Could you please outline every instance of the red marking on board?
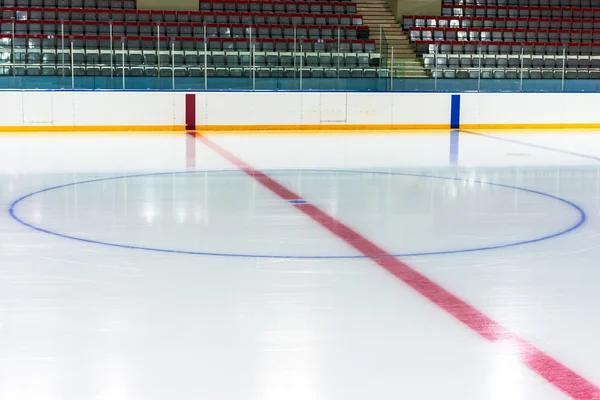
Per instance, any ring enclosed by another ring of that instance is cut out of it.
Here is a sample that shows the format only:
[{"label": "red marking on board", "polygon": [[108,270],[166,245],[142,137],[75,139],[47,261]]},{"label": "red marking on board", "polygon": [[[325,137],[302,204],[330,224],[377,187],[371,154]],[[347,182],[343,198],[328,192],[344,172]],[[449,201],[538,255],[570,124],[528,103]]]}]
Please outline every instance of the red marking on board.
[{"label": "red marking on board", "polygon": [[196,94],[185,94],[185,122],[186,130],[189,131],[196,130]]}]

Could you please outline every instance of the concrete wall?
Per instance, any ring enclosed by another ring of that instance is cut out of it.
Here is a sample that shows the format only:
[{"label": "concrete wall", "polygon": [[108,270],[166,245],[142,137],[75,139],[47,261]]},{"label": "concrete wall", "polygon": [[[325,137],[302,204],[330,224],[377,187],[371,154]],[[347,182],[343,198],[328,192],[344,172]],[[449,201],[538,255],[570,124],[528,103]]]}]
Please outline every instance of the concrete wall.
[{"label": "concrete wall", "polygon": [[401,21],[403,15],[441,15],[441,8],[442,4],[441,0],[388,0],[390,7],[394,13],[397,20]]},{"label": "concrete wall", "polygon": [[162,10],[166,9],[171,10],[178,10],[199,11],[199,1],[195,0],[137,0],[137,8],[140,10]]}]

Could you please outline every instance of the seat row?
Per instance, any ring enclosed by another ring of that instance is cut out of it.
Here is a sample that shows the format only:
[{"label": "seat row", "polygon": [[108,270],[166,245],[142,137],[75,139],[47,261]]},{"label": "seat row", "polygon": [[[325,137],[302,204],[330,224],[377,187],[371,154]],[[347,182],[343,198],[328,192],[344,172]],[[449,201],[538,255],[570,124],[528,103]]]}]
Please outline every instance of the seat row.
[{"label": "seat row", "polygon": [[338,38],[352,40],[369,38],[369,29],[363,26],[359,27],[352,26],[286,25],[272,25],[214,24],[168,23],[161,25],[154,25],[150,23],[115,23],[111,25],[107,22],[73,21],[62,25],[59,21],[36,21],[20,22],[13,25],[12,21],[0,20],[0,34],[32,34],[95,35],[134,36],[142,36],[209,37],[236,38],[251,37],[268,38],[291,38],[334,39]]},{"label": "seat row", "polygon": [[341,40],[289,39],[254,39],[250,40],[246,38],[210,38],[206,40],[202,38],[173,37],[131,36],[114,36],[112,42],[110,36],[20,35],[16,35],[13,43],[11,35],[0,35],[0,52],[10,52],[14,49],[45,49],[68,48],[93,50],[104,49],[151,50],[157,49],[192,50],[233,51],[249,51],[252,47],[256,51],[274,52],[294,52],[298,51],[307,52],[376,53],[375,40]]},{"label": "seat row", "polygon": [[567,68],[596,68],[600,69],[600,56],[576,56],[532,55],[486,55],[482,56],[478,55],[466,55],[446,54],[434,55],[426,54],[423,59],[425,69],[464,68],[562,68],[563,64]]},{"label": "seat row", "polygon": [[0,56],[0,64],[12,64],[17,65],[26,64],[35,64],[60,66],[64,64],[82,65],[133,66],[201,66],[250,66],[285,67],[300,66],[330,68],[335,67],[362,68],[379,67],[380,58],[370,58],[370,54],[356,54],[326,53],[322,54],[312,53],[269,53],[259,52],[252,54],[248,52],[210,52],[206,53],[184,52],[143,52],[120,53],[76,52],[71,53],[63,52],[17,52],[11,58],[4,55]]},{"label": "seat row", "polygon": [[[433,72],[431,76],[442,79],[510,79],[514,80],[523,79],[562,79],[563,75],[563,71],[558,69],[532,69],[528,70],[506,69],[501,69],[465,70],[447,69]],[[600,79],[600,70],[576,70],[565,70],[564,79]]]},{"label": "seat row", "polygon": [[246,0],[230,0],[224,1],[220,0],[206,1],[202,0],[200,3],[200,11],[248,12],[249,11],[259,12],[304,13],[321,13],[328,14],[332,13],[341,14],[351,14],[357,12],[356,4],[350,1],[342,2],[335,0],[334,2],[312,1],[308,2],[304,1],[299,2],[295,1],[268,1]]},{"label": "seat row", "polygon": [[313,78],[317,79],[322,78],[385,78],[389,75],[387,70],[370,68],[366,69],[357,68],[353,69],[345,68],[336,69],[310,68],[299,68],[267,67],[257,68],[227,67],[209,67],[205,68],[195,67],[166,67],[158,68],[157,66],[147,67],[140,66],[136,67],[86,66],[75,66],[72,71],[70,66],[32,66],[0,66],[0,76],[64,76],[68,78],[72,75],[79,77],[89,76],[96,77],[111,77],[124,75],[128,77],[185,77],[202,78],[206,76],[211,78],[215,77],[258,78],[288,78],[299,79],[301,75],[303,79]]},{"label": "seat row", "polygon": [[539,6],[562,7],[600,7],[600,0],[444,0],[441,2],[445,5],[467,5],[490,6]]},{"label": "seat row", "polygon": [[442,16],[449,16],[496,17],[520,18],[594,18],[599,8],[583,8],[561,7],[530,7],[508,6],[442,6]]},{"label": "seat row", "polygon": [[551,18],[504,18],[482,17],[449,17],[427,16],[405,16],[403,20],[403,29],[408,30],[413,27],[446,28],[482,28],[515,29],[519,28],[530,29],[600,29],[600,14],[595,19],[573,19]]},{"label": "seat row", "polygon": [[556,55],[565,53],[571,55],[600,55],[600,43],[559,43],[553,42],[541,43],[523,42],[525,43],[497,42],[476,42],[454,41],[417,41],[415,44],[417,54],[421,55],[426,54],[517,54]]},{"label": "seat row", "polygon": [[342,25],[346,26],[353,25],[359,26],[363,24],[363,19],[361,15],[339,14],[264,13],[189,12],[173,11],[148,11],[96,9],[66,8],[0,8],[0,18],[7,20],[15,20],[25,23],[29,20],[44,20],[104,22],[112,21],[113,23],[124,22],[183,23],[251,23],[325,25]]},{"label": "seat row", "polygon": [[72,7],[79,8],[83,7],[90,8],[106,8],[117,9],[136,10],[136,0],[0,0],[0,7],[63,7],[67,8]]},{"label": "seat row", "polygon": [[454,28],[411,28],[409,35],[411,41],[425,40],[446,41],[485,41],[508,42],[600,42],[600,30],[534,29],[476,29]]}]

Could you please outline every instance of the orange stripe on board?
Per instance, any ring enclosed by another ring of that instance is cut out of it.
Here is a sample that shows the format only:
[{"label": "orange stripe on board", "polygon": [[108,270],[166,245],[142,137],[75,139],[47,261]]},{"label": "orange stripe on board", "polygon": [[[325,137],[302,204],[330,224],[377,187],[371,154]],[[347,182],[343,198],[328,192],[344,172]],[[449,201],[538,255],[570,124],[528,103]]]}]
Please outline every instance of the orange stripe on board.
[{"label": "orange stripe on board", "polygon": [[386,130],[449,130],[450,124],[359,124],[299,124],[297,125],[214,125],[198,126],[196,130],[200,132],[237,131],[335,131]]},{"label": "orange stripe on board", "polygon": [[303,130],[299,131],[291,130],[259,130],[243,131],[239,130],[225,131],[194,131],[195,133],[213,136],[222,136],[229,135],[246,136],[250,135],[261,136],[270,135],[275,136],[298,135],[308,136],[311,135],[333,136],[362,135],[441,135],[447,135],[450,130],[438,129],[426,130],[428,129],[404,130],[379,129],[373,130],[322,130]]},{"label": "orange stripe on board", "polygon": [[125,132],[123,131],[132,132],[170,131],[185,131],[185,125],[175,125],[171,126],[161,125],[137,126],[125,125],[121,126],[115,125],[110,126],[0,126],[0,132],[71,132]]},{"label": "orange stripe on board", "polygon": [[[329,134],[336,133],[345,134],[372,131],[395,134],[402,133],[413,133],[417,131],[431,133],[448,132],[450,128],[449,124],[408,124],[404,125],[376,124],[369,125],[351,124],[315,124],[313,125],[216,125],[198,126],[195,132],[208,132],[225,134],[230,133],[255,133],[292,134],[300,131],[305,133],[320,134]],[[0,126],[0,133],[31,133],[50,132],[63,133],[72,132],[76,133],[95,132],[153,132],[180,133],[186,131],[186,125],[174,125],[170,126],[162,125],[135,126],[131,125],[81,126],[43,126]],[[461,129],[472,130],[502,130],[511,131],[505,133],[517,133],[524,130],[562,130],[569,129],[573,130],[600,129],[600,123],[595,124],[461,124]]]},{"label": "orange stripe on board", "polygon": [[524,130],[539,129],[537,130],[546,129],[555,129],[559,130],[564,129],[600,129],[600,123],[571,124],[545,123],[547,124],[461,124],[460,129],[476,129],[483,130],[488,129],[492,130],[501,129]]},{"label": "orange stripe on board", "polygon": [[[311,131],[315,133],[322,133],[334,131],[344,132],[353,131],[391,131],[395,132],[399,131],[422,130],[449,130],[449,124],[413,124],[401,125],[379,124],[368,125],[346,124],[316,124],[312,125],[216,125],[198,126],[196,132],[273,132],[282,133],[287,132],[292,133],[300,131],[306,132]],[[163,126],[163,125],[134,126],[130,125],[100,126],[0,126],[0,132],[13,133],[33,132],[37,133],[42,132],[186,132],[186,125]]]}]

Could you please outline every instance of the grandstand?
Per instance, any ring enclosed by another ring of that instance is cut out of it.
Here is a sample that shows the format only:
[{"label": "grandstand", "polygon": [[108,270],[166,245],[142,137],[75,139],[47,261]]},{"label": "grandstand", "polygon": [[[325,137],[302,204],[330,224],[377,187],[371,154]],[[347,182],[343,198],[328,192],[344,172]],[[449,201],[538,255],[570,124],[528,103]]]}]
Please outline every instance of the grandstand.
[{"label": "grandstand", "polygon": [[383,65],[381,52],[382,36],[377,41],[370,37],[371,31],[357,12],[357,4],[350,1],[290,1],[224,0],[200,1],[198,11],[137,10],[135,0],[0,0],[0,75],[31,76],[66,76],[199,77],[294,77],[301,73],[307,78],[371,78],[387,76],[387,65]]},{"label": "grandstand", "polygon": [[411,40],[426,69],[435,77],[442,78],[527,79],[600,79],[600,0],[444,0],[441,10],[441,16],[424,16],[408,15],[403,17],[403,29],[408,32]]},{"label": "grandstand", "polygon": [[492,79],[600,79],[600,0],[444,0],[439,5],[439,15],[401,15],[384,0],[333,1],[225,0],[199,0],[196,11],[139,9],[135,0],[0,0],[0,76],[170,77],[297,78],[366,78],[413,77]]}]

